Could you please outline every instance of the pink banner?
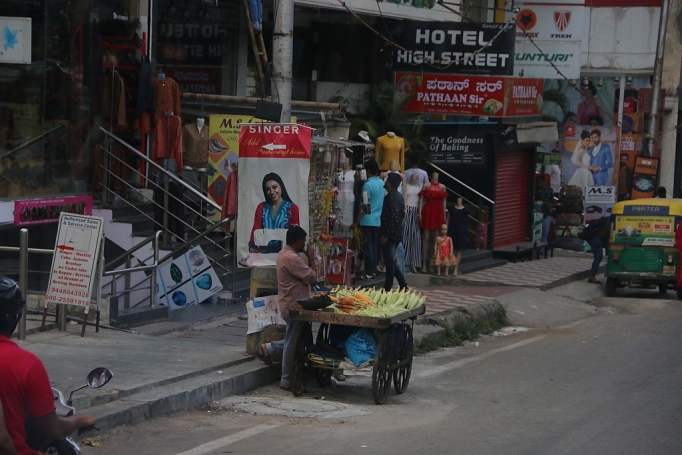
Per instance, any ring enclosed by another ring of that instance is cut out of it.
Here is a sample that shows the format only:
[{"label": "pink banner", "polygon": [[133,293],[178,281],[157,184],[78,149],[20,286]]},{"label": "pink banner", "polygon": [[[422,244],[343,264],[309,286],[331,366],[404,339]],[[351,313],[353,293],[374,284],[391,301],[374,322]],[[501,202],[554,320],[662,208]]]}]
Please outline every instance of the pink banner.
[{"label": "pink banner", "polygon": [[84,215],[92,215],[93,203],[93,196],[72,196],[70,197],[45,198],[39,199],[21,200],[15,201],[14,212],[14,224],[17,226],[23,226],[53,223],[57,223],[61,212]]}]

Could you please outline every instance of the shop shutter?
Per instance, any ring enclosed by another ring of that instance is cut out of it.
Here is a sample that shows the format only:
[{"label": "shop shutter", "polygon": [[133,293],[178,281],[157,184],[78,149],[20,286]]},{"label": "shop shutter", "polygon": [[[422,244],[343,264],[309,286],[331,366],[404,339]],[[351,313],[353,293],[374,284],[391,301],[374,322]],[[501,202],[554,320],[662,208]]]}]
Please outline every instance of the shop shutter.
[{"label": "shop shutter", "polygon": [[529,183],[530,154],[528,150],[500,151],[497,156],[495,211],[493,239],[494,249],[527,240],[528,226],[528,194],[530,190]]}]

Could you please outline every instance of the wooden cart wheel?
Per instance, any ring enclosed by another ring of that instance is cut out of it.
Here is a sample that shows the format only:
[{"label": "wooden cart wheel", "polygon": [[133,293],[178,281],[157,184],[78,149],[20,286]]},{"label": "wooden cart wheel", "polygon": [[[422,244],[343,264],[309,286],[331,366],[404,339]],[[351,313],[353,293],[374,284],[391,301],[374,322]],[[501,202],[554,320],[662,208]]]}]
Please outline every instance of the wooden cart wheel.
[{"label": "wooden cart wheel", "polygon": [[[320,387],[323,387],[331,385],[331,381],[333,370],[325,368],[315,368],[314,373],[316,381]],[[321,324],[318,331],[316,342],[319,345],[321,341],[329,345],[329,324]]]},{"label": "wooden cart wheel", "polygon": [[410,325],[403,323],[398,333],[397,346],[397,362],[406,361],[407,363],[399,367],[393,371],[393,376],[394,388],[397,394],[401,394],[405,392],[408,386],[411,373],[413,357],[413,340],[412,329]]},{"label": "wooden cart wheel", "polygon": [[378,337],[376,351],[373,368],[372,379],[372,388],[375,404],[381,404],[384,402],[391,384],[391,375],[389,370],[391,345],[389,335],[384,331],[380,331]]},{"label": "wooden cart wheel", "polygon": [[304,392],[309,378],[309,371],[307,356],[309,348],[312,344],[312,332],[310,323],[304,322],[301,327],[297,338],[296,345],[290,369],[290,385],[293,395],[298,397]]}]

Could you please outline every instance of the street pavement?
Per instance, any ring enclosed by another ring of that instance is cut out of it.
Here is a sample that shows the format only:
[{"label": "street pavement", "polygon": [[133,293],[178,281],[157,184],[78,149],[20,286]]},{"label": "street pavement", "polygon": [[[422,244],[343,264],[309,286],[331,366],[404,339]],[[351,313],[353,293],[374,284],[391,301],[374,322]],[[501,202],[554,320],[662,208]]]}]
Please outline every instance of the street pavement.
[{"label": "street pavement", "polygon": [[[75,407],[96,417],[100,428],[107,429],[191,408],[232,395],[241,394],[273,382],[277,376],[275,369],[264,365],[245,352],[247,319],[245,310],[197,322],[165,322],[134,328],[136,333],[103,329],[98,334],[89,326],[84,338],[80,338],[80,325],[69,324],[65,333],[54,330],[42,333],[31,333],[20,345],[39,356],[45,365],[54,387],[66,392],[81,385],[90,369],[102,366],[110,368],[114,373],[112,381],[102,389],[78,391],[74,398]],[[593,315],[596,308],[588,303],[603,295],[603,287],[587,283],[591,254],[578,257],[557,257],[513,264],[449,279],[422,274],[408,276],[408,284],[427,296],[427,313],[418,320],[415,326],[415,342],[437,335],[444,330],[432,324],[448,322],[455,316],[477,317],[492,308],[504,307],[512,325],[548,328],[569,323]],[[38,325],[38,316],[29,316],[29,327]]]}]

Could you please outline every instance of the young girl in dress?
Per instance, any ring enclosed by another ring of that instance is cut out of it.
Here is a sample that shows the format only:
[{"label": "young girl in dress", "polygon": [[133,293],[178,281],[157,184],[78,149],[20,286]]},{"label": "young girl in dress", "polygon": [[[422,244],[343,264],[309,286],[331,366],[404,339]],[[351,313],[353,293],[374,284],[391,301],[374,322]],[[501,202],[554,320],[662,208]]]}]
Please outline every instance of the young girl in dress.
[{"label": "young girl in dress", "polygon": [[457,265],[457,259],[454,254],[454,249],[452,239],[447,234],[448,228],[446,224],[442,224],[440,231],[440,235],[436,237],[434,247],[433,264],[437,266],[437,275],[441,276],[441,266],[445,267],[444,276],[449,277],[449,267]]}]

